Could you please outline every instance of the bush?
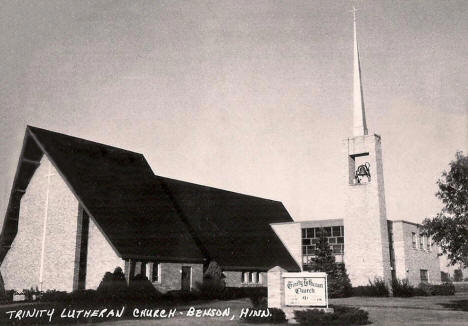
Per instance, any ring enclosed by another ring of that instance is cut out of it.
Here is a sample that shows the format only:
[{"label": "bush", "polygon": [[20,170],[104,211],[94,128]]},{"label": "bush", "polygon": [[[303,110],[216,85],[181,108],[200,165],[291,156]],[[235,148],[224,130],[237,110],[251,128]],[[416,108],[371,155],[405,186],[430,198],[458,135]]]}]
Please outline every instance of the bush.
[{"label": "bush", "polygon": [[375,278],[374,281],[369,280],[369,285],[365,286],[361,286],[355,287],[352,288],[352,293],[354,296],[358,296],[381,297],[388,297],[389,295],[389,291],[387,286],[384,280],[380,278]]},{"label": "bush", "polygon": [[242,318],[244,321],[252,323],[284,323],[286,320],[285,313],[281,309],[275,308],[270,308],[266,309],[261,309],[249,311],[248,315]]},{"label": "bush", "polygon": [[225,284],[224,280],[217,279],[205,278],[201,284],[197,282],[197,286],[200,293],[201,297],[209,299],[218,299],[223,297],[223,291],[224,293],[226,287]]},{"label": "bush", "polygon": [[[142,274],[137,274],[132,280],[128,289],[128,293],[126,297],[124,292],[123,298],[132,299],[130,300],[143,302],[147,301],[150,302],[157,299],[162,295],[156,289],[146,276]],[[119,295],[118,291],[115,295]],[[115,289],[120,290],[119,287]],[[126,282],[125,287],[126,289]]]},{"label": "bush", "polygon": [[433,295],[454,295],[455,293],[455,287],[453,283],[447,283],[449,282],[438,285],[433,285]]},{"label": "bush", "polygon": [[62,291],[52,290],[48,290],[42,294],[40,300],[40,301],[47,302],[68,302],[69,300],[69,294],[66,293],[68,292]]},{"label": "bush", "polygon": [[129,294],[127,283],[125,277],[121,268],[117,267],[113,273],[106,272],[103,278],[98,287],[97,292],[98,297],[102,300],[108,300],[113,301],[120,300],[124,300]]},{"label": "bush", "polygon": [[242,287],[238,288],[232,287],[226,287],[222,294],[222,296],[218,299],[225,300],[229,300],[243,298],[248,298],[267,297],[268,295],[267,288],[265,287]]},{"label": "bush", "polygon": [[410,285],[407,279],[399,280],[401,279],[393,279],[392,282],[393,296],[398,297],[409,297],[413,296],[417,293],[416,292],[414,287]]},{"label": "bush", "polygon": [[364,325],[369,323],[368,316],[368,312],[355,307],[335,306],[330,306],[335,309],[333,313],[326,313],[320,310],[316,310],[294,311],[295,318],[299,323],[301,325],[316,326],[337,325],[343,326],[350,325]]},{"label": "bush", "polygon": [[258,309],[266,309],[268,306],[268,302],[267,297],[261,296],[254,296],[249,298],[252,304],[252,307]]}]

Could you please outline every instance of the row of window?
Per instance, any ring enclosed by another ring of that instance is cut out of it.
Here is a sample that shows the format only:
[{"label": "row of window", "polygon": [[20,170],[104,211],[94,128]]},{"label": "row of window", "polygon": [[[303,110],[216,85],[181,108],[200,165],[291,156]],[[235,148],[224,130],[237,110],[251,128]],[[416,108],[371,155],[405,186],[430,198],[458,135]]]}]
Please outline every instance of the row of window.
[{"label": "row of window", "polygon": [[432,251],[431,240],[426,236],[421,235],[414,232],[412,232],[412,245],[413,249],[418,249],[423,250]]},{"label": "row of window", "polygon": [[342,226],[334,226],[332,227],[323,227],[307,228],[303,228],[302,231],[302,238],[320,238],[322,235],[326,237],[337,236],[344,236],[344,227]]},{"label": "row of window", "polygon": [[241,281],[244,284],[261,284],[262,282],[262,276],[261,272],[242,272]]}]

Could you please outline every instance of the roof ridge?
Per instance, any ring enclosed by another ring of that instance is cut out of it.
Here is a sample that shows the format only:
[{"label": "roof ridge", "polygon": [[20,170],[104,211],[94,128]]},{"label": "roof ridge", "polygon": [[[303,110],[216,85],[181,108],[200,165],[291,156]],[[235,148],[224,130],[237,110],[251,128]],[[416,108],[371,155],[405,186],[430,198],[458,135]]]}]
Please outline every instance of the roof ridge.
[{"label": "roof ridge", "polygon": [[211,189],[226,192],[235,194],[247,197],[251,197],[252,198],[265,200],[277,203],[283,204],[281,201],[252,195],[242,193],[230,190],[228,190],[211,186],[204,185],[196,183],[167,177],[154,174],[156,175],[154,176],[161,178],[171,180],[173,181],[186,183],[192,185]]},{"label": "roof ridge", "polygon": [[43,132],[60,136],[68,137],[72,139],[84,142],[101,146],[109,148],[134,154],[144,156],[142,153],[137,152],[107,144],[78,137],[67,134],[54,131],[29,125],[27,125],[27,129],[34,133],[37,131]]}]

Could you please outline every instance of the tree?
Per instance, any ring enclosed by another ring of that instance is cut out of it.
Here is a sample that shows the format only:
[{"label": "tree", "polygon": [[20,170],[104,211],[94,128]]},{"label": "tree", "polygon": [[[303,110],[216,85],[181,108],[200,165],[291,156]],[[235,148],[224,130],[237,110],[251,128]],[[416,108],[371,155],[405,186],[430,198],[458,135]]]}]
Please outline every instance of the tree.
[{"label": "tree", "polygon": [[328,293],[331,298],[346,297],[351,295],[352,289],[350,281],[346,271],[345,265],[340,263],[336,263],[334,255],[326,238],[322,232],[316,247],[316,252],[315,256],[312,260],[312,269],[317,272],[323,272],[327,273],[328,279]]},{"label": "tree", "polygon": [[434,218],[426,218],[423,223],[423,230],[425,234],[432,237],[433,242],[437,244],[441,249],[441,254],[447,254],[449,260],[452,265],[462,263],[468,267],[468,157],[460,151],[456,153],[455,159],[449,165],[449,170],[443,172],[437,183],[439,189],[435,196],[440,199],[444,205],[441,211]]}]

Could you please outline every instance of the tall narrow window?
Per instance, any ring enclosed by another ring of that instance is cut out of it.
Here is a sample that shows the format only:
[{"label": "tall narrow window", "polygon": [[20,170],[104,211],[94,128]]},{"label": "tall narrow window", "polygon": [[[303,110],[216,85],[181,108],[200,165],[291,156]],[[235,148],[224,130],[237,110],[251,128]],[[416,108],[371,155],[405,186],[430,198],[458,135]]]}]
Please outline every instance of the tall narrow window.
[{"label": "tall narrow window", "polygon": [[423,236],[421,235],[419,235],[419,249],[423,250],[424,249],[423,242]]},{"label": "tall narrow window", "polygon": [[242,272],[242,283],[248,283],[249,273],[247,272]]},{"label": "tall narrow window", "polygon": [[417,244],[416,239],[416,233],[412,232],[412,246],[415,250],[416,248],[416,242]]},{"label": "tall narrow window", "polygon": [[153,265],[151,276],[151,281],[154,282],[160,282],[161,280],[161,271],[160,264],[155,262]]},{"label": "tall narrow window", "polygon": [[420,278],[421,282],[428,282],[428,271],[424,269],[421,269],[420,272]]}]

